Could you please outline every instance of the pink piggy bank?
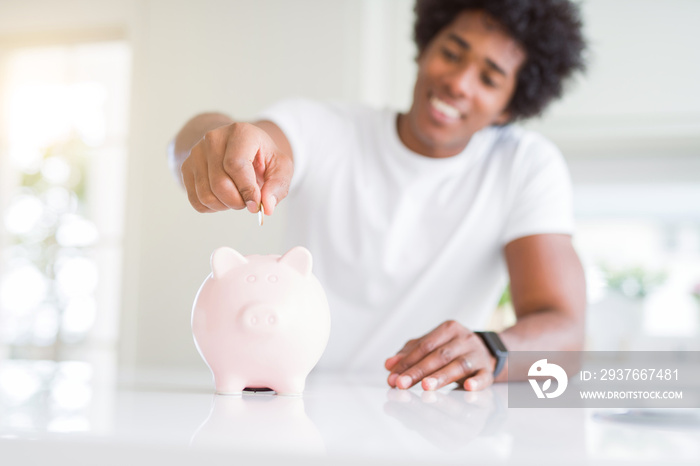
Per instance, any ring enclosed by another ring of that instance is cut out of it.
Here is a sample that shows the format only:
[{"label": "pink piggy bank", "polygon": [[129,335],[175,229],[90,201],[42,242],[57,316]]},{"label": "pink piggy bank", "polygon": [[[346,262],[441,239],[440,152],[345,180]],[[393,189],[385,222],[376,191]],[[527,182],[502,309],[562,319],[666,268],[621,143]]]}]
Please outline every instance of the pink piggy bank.
[{"label": "pink piggy bank", "polygon": [[243,255],[228,247],[216,249],[211,258],[212,272],[200,287],[193,306],[192,326],[195,343],[200,354],[212,371],[217,394],[240,394],[244,388],[269,388],[280,394],[299,394],[303,392],[307,376],[320,358],[328,341],[330,329],[330,314],[327,300],[321,284],[312,273],[312,257],[309,251],[301,246],[293,248],[283,255]]}]

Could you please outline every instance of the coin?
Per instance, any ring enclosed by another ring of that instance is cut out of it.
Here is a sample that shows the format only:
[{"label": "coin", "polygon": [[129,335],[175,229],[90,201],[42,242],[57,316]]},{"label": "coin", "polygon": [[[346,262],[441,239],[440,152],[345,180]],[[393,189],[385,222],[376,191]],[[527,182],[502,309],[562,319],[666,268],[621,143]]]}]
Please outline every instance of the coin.
[{"label": "coin", "polygon": [[263,208],[262,201],[259,206],[258,216],[258,220],[259,226],[262,226],[263,224],[264,215],[263,212]]}]

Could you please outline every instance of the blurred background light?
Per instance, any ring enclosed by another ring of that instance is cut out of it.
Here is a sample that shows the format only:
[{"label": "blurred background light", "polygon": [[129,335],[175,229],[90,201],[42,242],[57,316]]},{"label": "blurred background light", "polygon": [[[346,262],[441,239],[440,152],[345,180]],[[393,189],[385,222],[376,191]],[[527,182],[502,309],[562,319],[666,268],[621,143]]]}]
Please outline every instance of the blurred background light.
[{"label": "blurred background light", "polygon": [[587,293],[587,299],[588,303],[598,303],[604,296],[606,291],[607,285],[604,273],[598,265],[589,265],[585,270]]},{"label": "blurred background light", "polygon": [[51,187],[44,192],[44,202],[47,208],[55,212],[72,212],[76,210],[78,201],[77,196],[66,188],[57,186],[58,187]]},{"label": "blurred background light", "polygon": [[70,115],[73,127],[78,132],[80,139],[90,146],[99,146],[105,142],[106,134],[106,125],[104,115],[104,107],[106,99],[106,90],[102,84],[95,82],[79,82],[70,86],[68,90],[72,103]]},{"label": "blurred background light", "polygon": [[45,304],[35,311],[34,316],[34,321],[32,331],[32,343],[39,346],[48,346],[54,344],[59,328],[60,321],[59,316],[59,311],[54,304]]},{"label": "blurred background light", "polygon": [[61,379],[55,383],[51,389],[51,400],[57,410],[75,410],[83,408],[89,405],[92,395],[92,391],[89,385],[82,382],[78,382],[68,379]]},{"label": "blurred background light", "polygon": [[87,296],[78,296],[70,299],[67,304],[63,312],[61,323],[62,336],[65,341],[71,341],[81,337],[91,328],[95,320],[97,308],[94,298]]},{"label": "blurred background light", "polygon": [[60,379],[72,380],[75,383],[89,383],[92,379],[94,375],[94,369],[91,364],[83,361],[64,361],[58,364],[56,373],[56,377]]},{"label": "blurred background light", "polygon": [[0,365],[0,392],[2,392],[2,397],[3,401],[8,401],[12,404],[19,404],[24,402],[36,394],[42,386],[42,380],[39,374],[33,371],[29,368],[18,364],[12,364],[4,363]]},{"label": "blurred background light", "polygon": [[20,235],[26,234],[32,231],[37,225],[41,219],[44,212],[44,206],[40,199],[34,195],[26,194],[20,194],[12,200],[4,218],[4,223],[9,233]]},{"label": "blurred background light", "polygon": [[62,217],[60,225],[56,233],[56,240],[59,245],[66,248],[75,247],[86,247],[95,244],[98,238],[98,232],[96,227],[93,222],[78,215],[66,215]]},{"label": "blurred background light", "polygon": [[60,416],[51,420],[46,427],[49,432],[65,433],[74,432],[86,432],[90,430],[90,421],[83,415],[73,415],[71,416]]},{"label": "blurred background light", "polygon": [[[118,306],[113,297],[118,294],[121,245],[121,212],[117,207],[123,202],[124,188],[122,166],[125,160],[131,56],[126,40],[92,41],[11,47],[0,56],[0,156],[0,170],[5,173],[0,191],[0,201],[6,196],[1,217],[6,231],[0,231],[0,246],[3,252],[0,267],[0,335],[3,344],[11,344],[10,354],[17,358],[58,358],[66,347],[79,348],[103,313],[107,322],[114,322]],[[96,339],[104,338],[103,347],[113,352],[118,330],[104,327]],[[108,230],[102,217],[93,214],[105,210],[110,211]],[[109,283],[99,283],[98,268],[104,270]],[[97,244],[104,235],[109,246]]]},{"label": "blurred background light", "polygon": [[56,184],[63,184],[67,182],[71,173],[71,168],[68,162],[64,158],[57,156],[52,156],[45,159],[41,168],[41,174],[49,183]]},{"label": "blurred background light", "polygon": [[56,265],[56,284],[60,296],[69,298],[88,295],[94,291],[98,282],[98,273],[97,266],[94,260],[84,257],[76,256],[78,257],[64,257],[59,260]]},{"label": "blurred background light", "polygon": [[19,315],[38,306],[45,299],[48,289],[48,285],[45,277],[34,264],[29,263],[25,263],[10,270],[4,274],[0,283],[0,308],[7,311],[15,315]]}]

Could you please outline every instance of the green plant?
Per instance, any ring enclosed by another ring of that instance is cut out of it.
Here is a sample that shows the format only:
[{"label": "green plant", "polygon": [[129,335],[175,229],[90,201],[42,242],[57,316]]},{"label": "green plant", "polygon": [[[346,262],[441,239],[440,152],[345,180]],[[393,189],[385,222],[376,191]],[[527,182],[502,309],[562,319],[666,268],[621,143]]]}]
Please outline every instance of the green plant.
[{"label": "green plant", "polygon": [[636,266],[624,268],[614,268],[604,265],[601,268],[605,277],[607,286],[611,289],[616,290],[631,298],[644,298],[655,288],[664,283],[667,278],[666,272],[662,271],[650,271],[646,270],[640,266]]},{"label": "green plant", "polygon": [[[36,221],[30,229],[23,227],[14,227],[9,236],[12,246],[6,258],[17,263],[31,264],[41,274],[48,285],[42,297],[42,306],[30,310],[35,317],[41,308],[46,316],[46,309],[54,309],[59,323],[71,297],[64,293],[56,280],[58,271],[67,259],[89,257],[93,242],[84,235],[75,235],[76,228],[70,229],[70,225],[79,225],[84,233],[86,224],[95,229],[93,225],[86,216],[86,185],[90,148],[78,137],[52,145],[45,150],[39,165],[34,170],[22,172],[13,202],[15,211],[21,213],[21,206],[29,204],[37,209]],[[34,340],[32,326],[13,338],[21,344]],[[48,337],[42,337],[42,346],[49,344]]]},{"label": "green plant", "polygon": [[511,298],[510,289],[509,285],[507,285],[500,298],[498,303],[498,307],[504,306],[511,303]]},{"label": "green plant", "polygon": [[694,287],[692,291],[691,290],[691,295],[693,295],[696,300],[700,303],[700,282],[698,282]]}]

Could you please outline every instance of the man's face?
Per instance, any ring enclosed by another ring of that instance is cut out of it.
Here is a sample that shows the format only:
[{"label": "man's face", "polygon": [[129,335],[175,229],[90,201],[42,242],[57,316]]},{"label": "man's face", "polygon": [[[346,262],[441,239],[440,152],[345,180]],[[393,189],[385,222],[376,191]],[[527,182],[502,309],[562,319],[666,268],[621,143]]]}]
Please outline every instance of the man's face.
[{"label": "man's face", "polygon": [[482,11],[464,11],[439,33],[420,54],[418,60],[418,74],[414,90],[413,104],[408,113],[399,117],[399,134],[403,142],[413,151],[432,157],[445,157],[457,154],[465,147],[474,133],[487,126],[507,122],[509,116],[505,110],[515,90],[517,74],[526,57],[524,49],[492,19]]}]

